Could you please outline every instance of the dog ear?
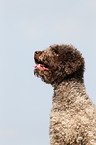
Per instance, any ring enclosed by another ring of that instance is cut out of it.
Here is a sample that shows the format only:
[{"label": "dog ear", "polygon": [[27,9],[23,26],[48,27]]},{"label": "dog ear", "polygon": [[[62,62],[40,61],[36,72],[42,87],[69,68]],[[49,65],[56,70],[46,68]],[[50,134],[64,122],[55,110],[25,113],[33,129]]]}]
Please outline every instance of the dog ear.
[{"label": "dog ear", "polygon": [[72,73],[77,71],[80,67],[81,66],[83,61],[79,60],[77,62],[77,60],[73,62],[67,62],[67,64],[65,66],[65,71],[67,75],[73,74]]}]

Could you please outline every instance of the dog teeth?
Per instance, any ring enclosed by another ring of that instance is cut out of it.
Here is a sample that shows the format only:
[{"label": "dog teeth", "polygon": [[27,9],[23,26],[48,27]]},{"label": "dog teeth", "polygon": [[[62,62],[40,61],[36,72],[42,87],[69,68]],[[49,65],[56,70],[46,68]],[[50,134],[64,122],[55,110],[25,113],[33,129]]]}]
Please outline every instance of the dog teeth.
[{"label": "dog teeth", "polygon": [[41,66],[39,63],[38,65],[34,65],[33,67],[38,68],[42,67]]},{"label": "dog teeth", "polygon": [[40,68],[42,66],[39,64],[36,66]]}]

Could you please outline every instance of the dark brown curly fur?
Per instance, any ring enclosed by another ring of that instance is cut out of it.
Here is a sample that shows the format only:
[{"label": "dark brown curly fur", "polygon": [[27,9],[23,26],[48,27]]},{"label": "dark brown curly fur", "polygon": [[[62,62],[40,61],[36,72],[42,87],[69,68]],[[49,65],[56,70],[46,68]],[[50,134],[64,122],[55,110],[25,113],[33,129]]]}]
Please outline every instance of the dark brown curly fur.
[{"label": "dark brown curly fur", "polygon": [[50,117],[50,145],[96,145],[96,109],[94,105],[91,101],[86,92],[83,79],[84,69],[84,59],[79,51],[71,45],[52,45],[47,49],[43,51],[36,51],[35,54],[34,58],[36,63],[34,72],[36,75],[41,77],[41,79],[47,83],[50,83],[53,87],[54,85],[54,93],[52,107]]},{"label": "dark brown curly fur", "polygon": [[84,63],[84,60],[81,55],[80,52],[71,45],[52,45],[54,46],[50,46],[49,49],[42,51],[38,51],[38,55],[36,51],[35,54],[35,62],[38,63],[42,64],[48,67],[50,69],[48,70],[43,70],[41,75],[40,71],[42,71],[37,68],[35,70],[35,74],[39,75],[46,83],[51,83],[52,85],[57,84],[58,84],[64,80],[73,79],[75,79],[79,81],[83,82]]}]

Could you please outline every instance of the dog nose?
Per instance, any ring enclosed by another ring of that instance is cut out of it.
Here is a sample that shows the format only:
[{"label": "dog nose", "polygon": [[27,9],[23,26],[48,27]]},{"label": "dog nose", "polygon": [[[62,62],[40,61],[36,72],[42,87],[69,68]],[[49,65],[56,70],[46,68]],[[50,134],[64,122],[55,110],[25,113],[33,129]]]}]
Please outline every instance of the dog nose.
[{"label": "dog nose", "polygon": [[41,53],[41,51],[35,51],[35,55],[36,54],[40,55]]}]

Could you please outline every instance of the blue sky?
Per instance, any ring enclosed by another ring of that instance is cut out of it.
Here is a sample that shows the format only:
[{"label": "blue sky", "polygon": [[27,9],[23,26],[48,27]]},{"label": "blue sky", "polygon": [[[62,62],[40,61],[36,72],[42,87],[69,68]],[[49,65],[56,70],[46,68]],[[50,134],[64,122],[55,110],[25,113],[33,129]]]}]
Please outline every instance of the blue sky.
[{"label": "blue sky", "polygon": [[42,50],[49,47],[49,45],[56,44],[72,44],[81,51],[86,63],[85,78],[85,83],[87,92],[91,99],[96,104],[96,88],[95,84],[96,80],[96,43],[96,1],[94,0],[46,0],[7,0],[0,0],[0,89],[1,87],[0,96],[0,145],[49,145],[48,126],[49,128],[49,115],[51,107],[52,99],[53,89],[51,85],[47,85],[38,78],[34,76],[34,52],[37,50]]}]

